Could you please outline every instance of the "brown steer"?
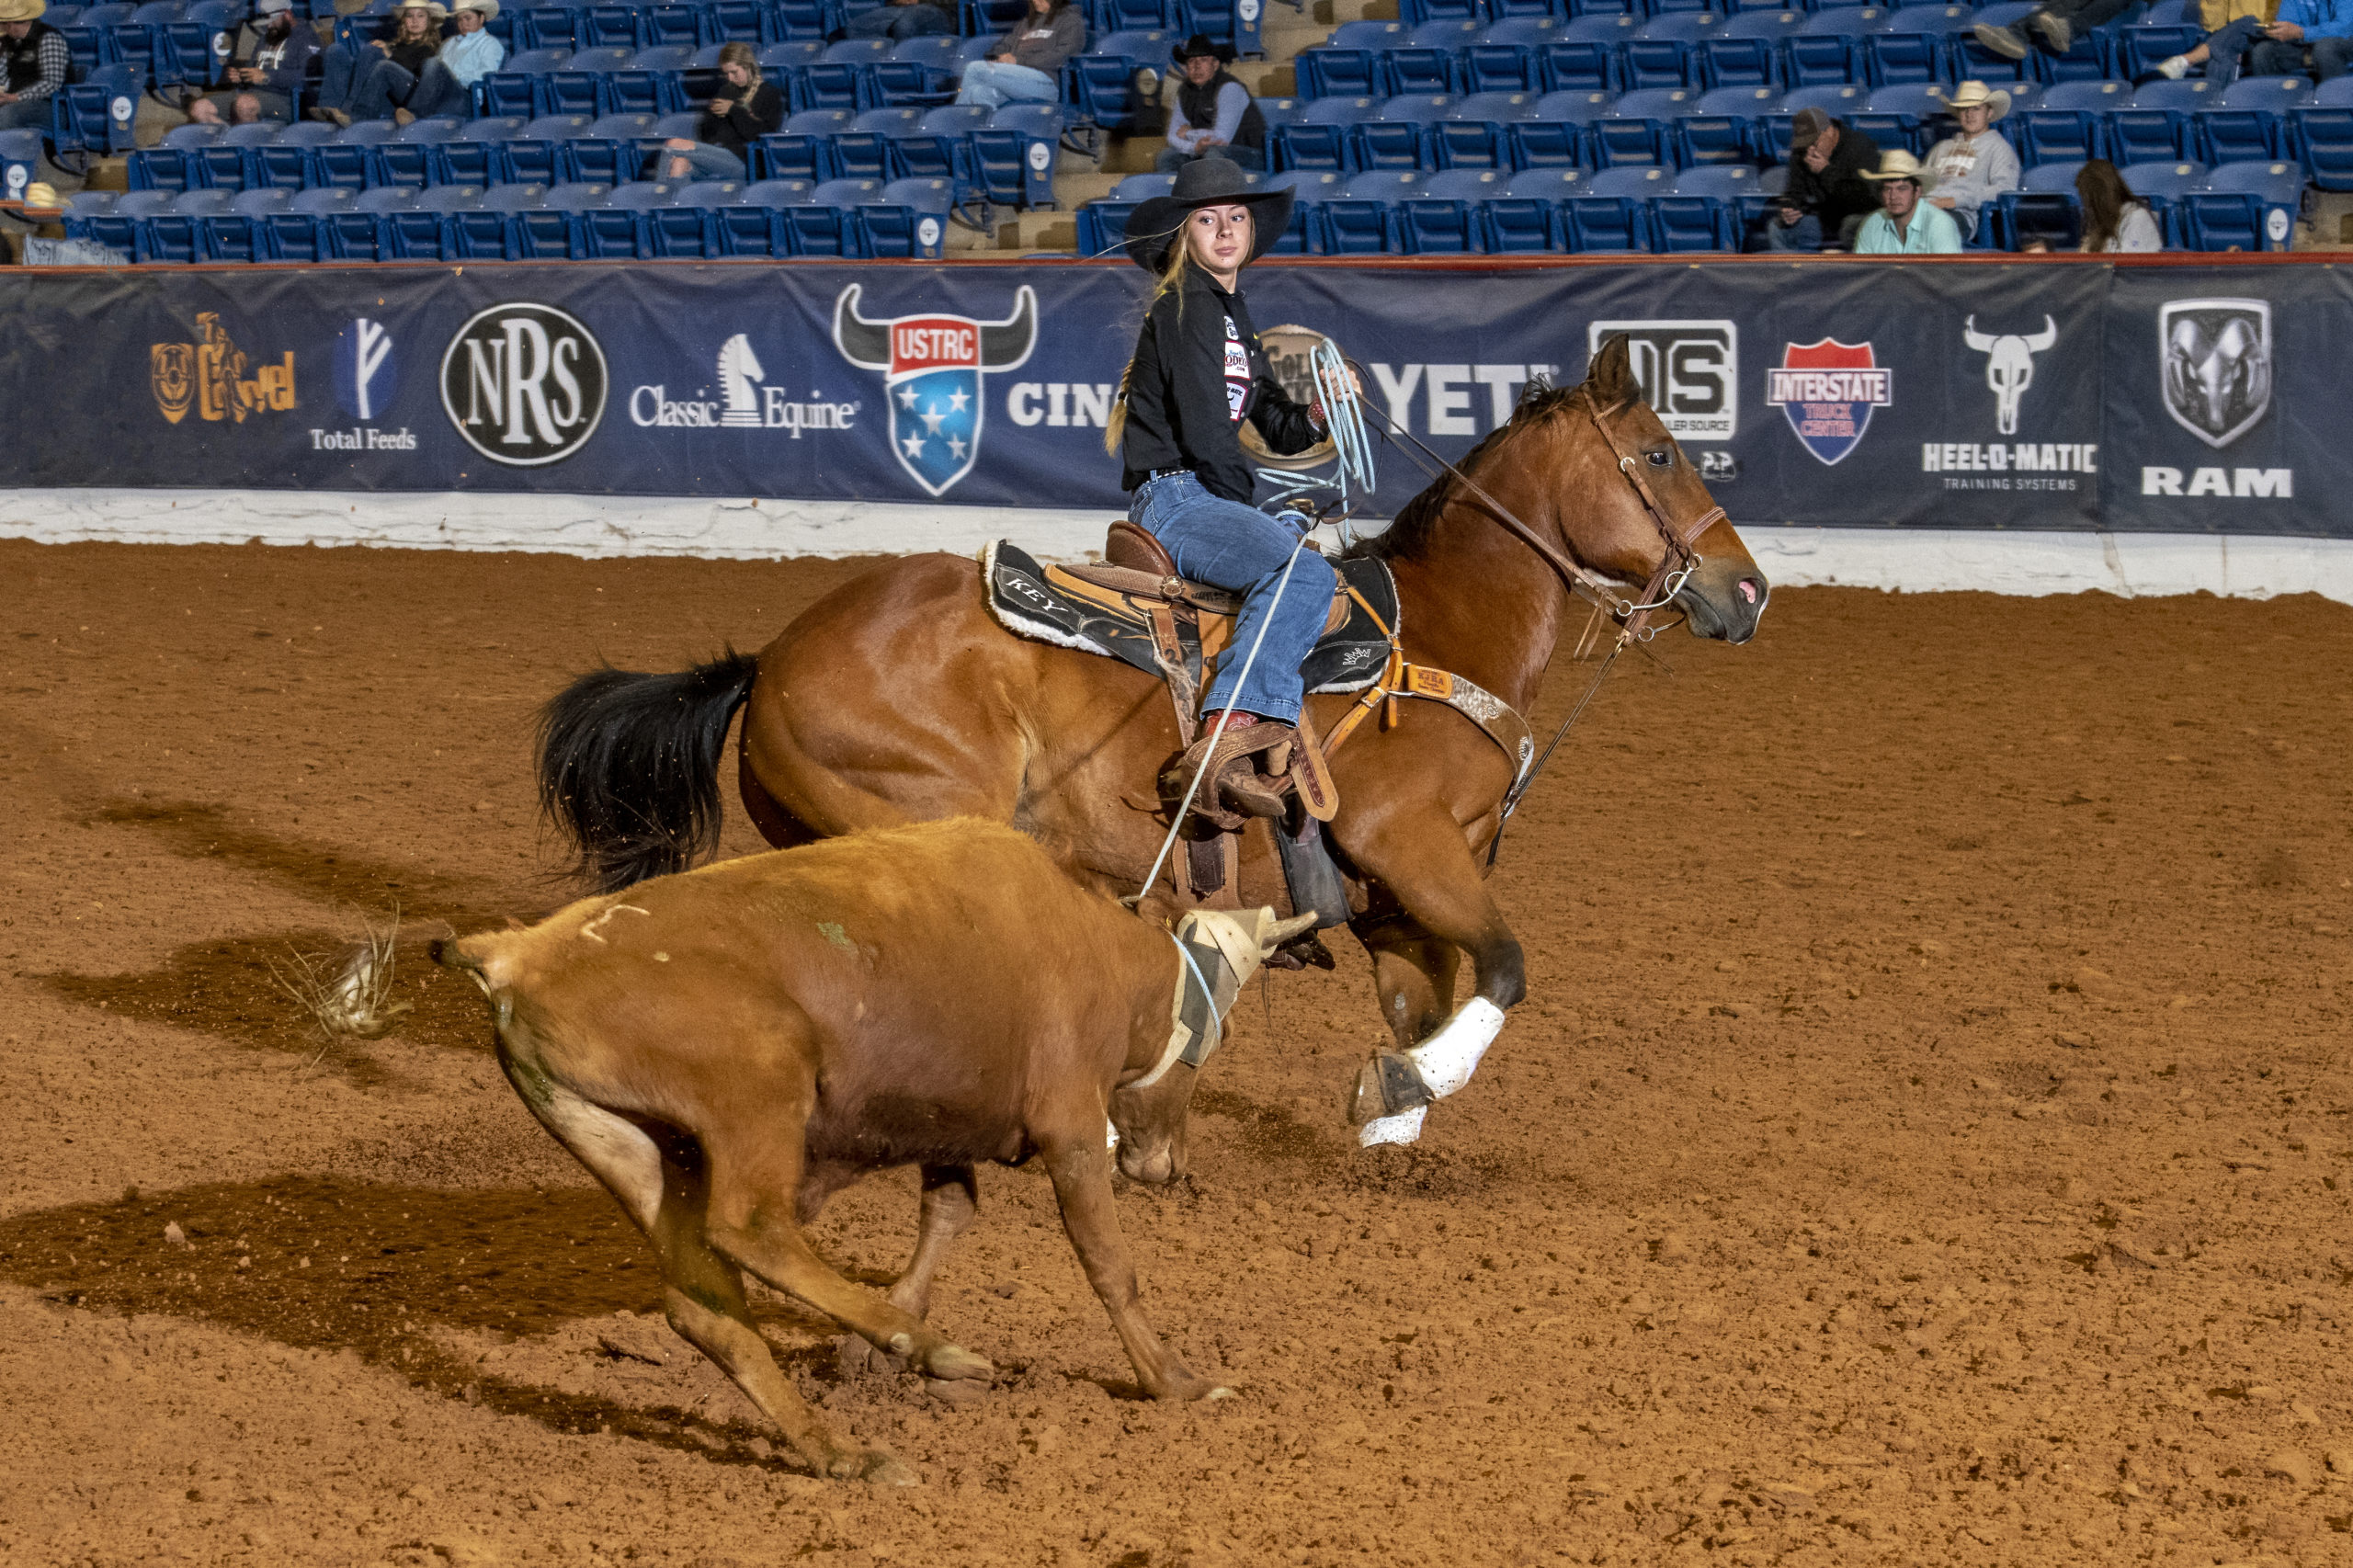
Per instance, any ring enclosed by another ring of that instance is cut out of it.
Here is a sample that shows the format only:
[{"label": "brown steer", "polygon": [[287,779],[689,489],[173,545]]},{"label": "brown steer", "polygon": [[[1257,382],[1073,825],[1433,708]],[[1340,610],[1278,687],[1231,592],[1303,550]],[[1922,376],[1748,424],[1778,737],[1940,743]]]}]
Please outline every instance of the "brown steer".
[{"label": "brown steer", "polygon": [[[1215,1019],[1266,956],[1313,917],[1279,922],[1268,910],[1189,915],[1173,937],[1071,881],[1033,841],[1005,826],[961,819],[862,835],[714,865],[576,903],[535,927],[436,944],[438,961],[470,972],[493,1004],[503,1069],[533,1113],[617,1198],[658,1250],[669,1324],[724,1370],[822,1475],[913,1481],[896,1459],[854,1447],[825,1429],[775,1363],[747,1313],[741,1268],[801,1299],[934,1380],[988,1379],[993,1367],[924,1324],[931,1279],[976,1204],[975,1164],[1043,1157],[1072,1242],[1147,1392],[1187,1399],[1220,1392],[1185,1367],[1146,1324],[1112,1202],[1105,1119],[1117,1126],[1123,1171],[1164,1182],[1183,1169],[1183,1120],[1198,1062],[1215,1043]],[[847,1280],[815,1254],[801,1231],[833,1193],[871,1170],[907,1164],[923,1166],[923,1204],[915,1255],[887,1300]]]}]

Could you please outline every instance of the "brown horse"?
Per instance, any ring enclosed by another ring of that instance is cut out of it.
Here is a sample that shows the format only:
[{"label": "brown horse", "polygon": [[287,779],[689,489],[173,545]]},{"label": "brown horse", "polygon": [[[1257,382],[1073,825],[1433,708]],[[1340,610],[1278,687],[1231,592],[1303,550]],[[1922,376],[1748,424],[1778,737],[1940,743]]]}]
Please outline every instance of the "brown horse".
[{"label": "brown horse", "polygon": [[[541,802],[581,849],[583,869],[608,890],[681,867],[715,840],[719,806],[715,774],[734,706],[745,702],[738,776],[745,807],[765,837],[778,846],[908,822],[969,814],[1013,824],[1038,839],[1077,878],[1113,893],[1133,894],[1152,866],[1169,821],[1152,784],[1179,741],[1161,684],[1119,661],[1011,637],[991,619],[973,561],[935,553],[895,561],[841,587],[807,609],[754,660],[737,654],[675,676],[593,673],[551,702],[543,723]],[[1532,705],[1574,608],[1563,568],[1632,586],[1654,580],[1674,536],[1686,536],[1699,557],[1673,596],[1694,635],[1743,644],[1755,634],[1768,593],[1762,574],[1674,439],[1641,399],[1623,338],[1611,340],[1575,389],[1529,388],[1510,420],[1360,550],[1387,559],[1398,583],[1404,650],[1412,662],[1464,676],[1523,711]],[[1485,889],[1480,855],[1499,828],[1516,763],[1460,713],[1433,703],[1401,701],[1392,726],[1364,724],[1330,761],[1341,804],[1326,833],[1347,886],[1352,930],[1370,953],[1381,1011],[1399,1045],[1359,1075],[1358,1120],[1378,1117],[1365,1142],[1411,1141],[1427,1101],[1461,1086],[1507,1009],[1525,995],[1522,949]],[[1238,895],[1244,906],[1287,901],[1270,835],[1245,832]],[[1472,958],[1476,994],[1446,1038],[1460,953]],[[1310,699],[1321,733],[1355,699],[1333,694]],[[1533,546],[1500,524],[1498,507],[1531,530]],[[1146,906],[1167,909],[1165,878]]]}]

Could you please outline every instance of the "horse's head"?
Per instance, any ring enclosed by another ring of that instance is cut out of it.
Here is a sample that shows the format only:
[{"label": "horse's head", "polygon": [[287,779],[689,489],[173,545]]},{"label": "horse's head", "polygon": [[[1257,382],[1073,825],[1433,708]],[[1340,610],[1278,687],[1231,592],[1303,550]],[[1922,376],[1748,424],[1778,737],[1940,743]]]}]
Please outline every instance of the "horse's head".
[{"label": "horse's head", "polygon": [[[1685,612],[1692,635],[1741,644],[1754,637],[1767,604],[1769,585],[1745,545],[1717,506],[1699,472],[1643,397],[1625,335],[1613,335],[1592,359],[1586,381],[1549,411],[1548,430],[1559,444],[1555,511],[1568,554],[1588,569],[1623,584],[1630,595],[1653,582],[1672,589],[1672,603]],[[1712,518],[1696,535],[1689,530],[1712,513]],[[1679,559],[1687,548],[1697,562]]]}]

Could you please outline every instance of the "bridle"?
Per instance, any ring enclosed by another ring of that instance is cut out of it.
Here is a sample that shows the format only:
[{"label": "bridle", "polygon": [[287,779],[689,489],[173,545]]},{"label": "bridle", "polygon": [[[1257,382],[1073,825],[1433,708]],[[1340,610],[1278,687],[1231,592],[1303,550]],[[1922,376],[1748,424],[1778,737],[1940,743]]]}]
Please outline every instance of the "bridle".
[{"label": "bridle", "polygon": [[1607,421],[1632,406],[1631,399],[1604,410],[1587,392],[1584,408],[1594,427],[1617,461],[1618,470],[1632,485],[1665,548],[1637,599],[1628,600],[1614,583],[1581,565],[1544,539],[1454,464],[1437,455],[1384,409],[1381,414],[1390,432],[1409,447],[1408,455],[1434,479],[1429,463],[1453,476],[1483,506],[1494,520],[1534,551],[1559,578],[1573,597],[1584,598],[1620,623],[1620,631],[1589,685],[1540,754],[1510,785],[1500,802],[1497,826],[1486,861],[1491,868],[1495,862],[1506,824],[1552,756],[1606,682],[1616,659],[1628,646],[1648,642],[1661,629],[1651,624],[1653,613],[1669,606],[1703,559],[1696,550],[1696,539],[1728,515],[1721,506],[1712,506],[1687,525],[1677,526],[1641,472],[1643,466],[1610,429]]}]

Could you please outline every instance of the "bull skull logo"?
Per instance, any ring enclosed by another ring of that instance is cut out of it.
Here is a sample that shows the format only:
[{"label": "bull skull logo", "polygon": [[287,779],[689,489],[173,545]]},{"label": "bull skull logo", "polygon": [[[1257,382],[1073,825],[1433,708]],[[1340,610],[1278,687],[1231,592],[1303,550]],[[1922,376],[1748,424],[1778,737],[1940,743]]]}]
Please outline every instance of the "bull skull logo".
[{"label": "bull skull logo", "polygon": [[860,314],[861,285],[851,284],[837,297],[834,324],[835,347],[855,366],[885,371],[893,452],[904,470],[935,498],[956,485],[973,467],[983,424],[983,372],[1016,369],[1028,359],[1037,337],[1037,308],[1033,288],[1020,287],[1012,314],[1003,321],[986,322],[942,314],[871,320]]},{"label": "bull skull logo", "polygon": [[2054,320],[2047,313],[2044,330],[2029,335],[1990,335],[1975,330],[1973,314],[1965,321],[1964,342],[1969,350],[1987,354],[1986,380],[1997,401],[1997,429],[2002,436],[2017,435],[2022,395],[2034,380],[2033,355],[2052,348],[2058,337]]},{"label": "bull skull logo", "polygon": [[2162,307],[2158,318],[2164,394],[2167,409],[2174,420],[2213,449],[2225,447],[2251,428],[2268,411],[2272,387],[2271,307],[2268,301],[2245,299],[2204,299],[2170,301]]}]

